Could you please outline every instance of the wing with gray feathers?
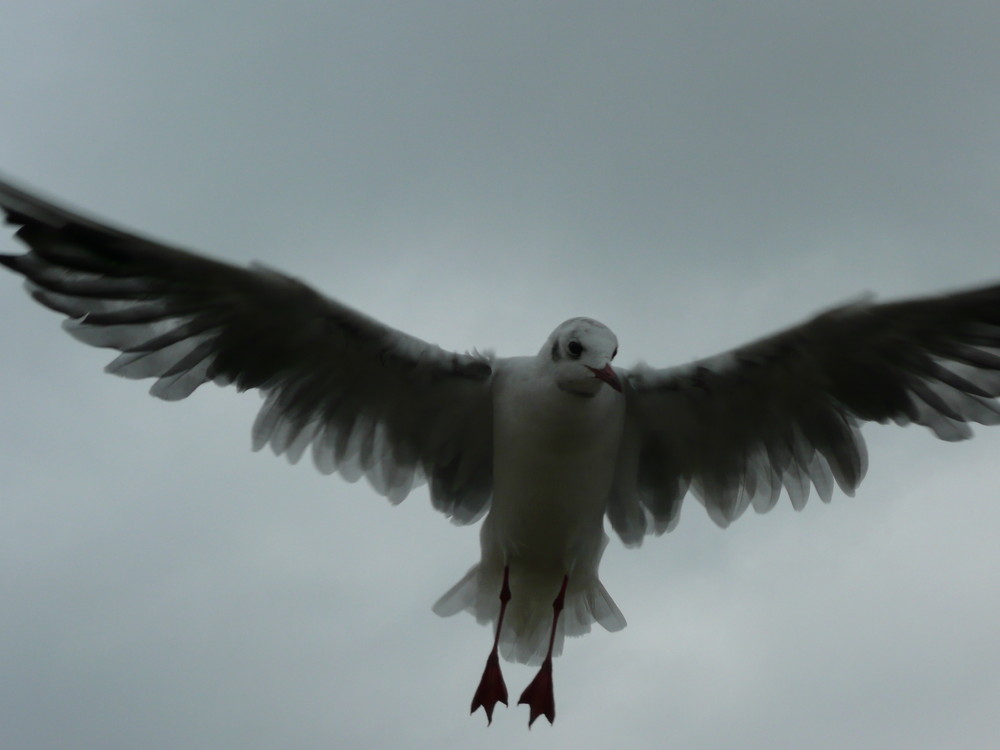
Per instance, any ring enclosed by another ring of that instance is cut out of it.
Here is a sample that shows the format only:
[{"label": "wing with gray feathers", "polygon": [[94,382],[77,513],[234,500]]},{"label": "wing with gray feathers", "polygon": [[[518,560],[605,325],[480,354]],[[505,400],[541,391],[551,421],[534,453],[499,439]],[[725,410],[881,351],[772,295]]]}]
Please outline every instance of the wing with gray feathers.
[{"label": "wing with gray feathers", "polygon": [[130,378],[156,378],[151,393],[167,400],[183,399],[205,381],[260,389],[266,398],[253,429],[254,448],[268,446],[294,463],[310,447],[318,469],[356,479],[362,475],[394,503],[402,500],[414,484],[427,478],[435,507],[459,522],[470,522],[486,511],[492,491],[492,363],[486,356],[453,354],[383,325],[317,293],[297,280],[261,267],[239,268],[166,246],[89,220],[0,181],[0,202],[9,223],[20,226],[15,236],[30,248],[27,254],[0,256],[0,263],[25,276],[33,298],[68,317],[63,326],[80,341],[121,351],[107,371]]},{"label": "wing with gray feathers", "polygon": [[1000,394],[1000,285],[983,289],[890,304],[875,304],[868,300],[832,309],[797,327],[718,356],[675,369],[636,368],[626,374],[626,432],[608,515],[615,529],[627,544],[638,544],[646,533],[661,533],[675,526],[683,497],[690,488],[716,523],[725,527],[751,505],[760,513],[772,508],[784,488],[796,510],[803,507],[813,486],[824,501],[829,501],[834,483],[850,495],[863,478],[868,460],[858,425],[865,421],[925,424],[942,440],[962,440],[972,435],[968,422],[1000,423],[1000,408],[994,399]]}]

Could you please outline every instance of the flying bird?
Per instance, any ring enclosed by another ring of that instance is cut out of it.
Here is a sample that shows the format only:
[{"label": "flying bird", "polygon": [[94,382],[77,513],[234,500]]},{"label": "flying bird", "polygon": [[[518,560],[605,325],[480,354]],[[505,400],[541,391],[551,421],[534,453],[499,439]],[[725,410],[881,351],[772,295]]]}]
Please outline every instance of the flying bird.
[{"label": "flying bird", "polygon": [[866,298],[832,308],[799,325],[720,355],[673,368],[613,367],[619,344],[611,329],[591,318],[573,318],[557,326],[534,355],[505,358],[449,352],[380,323],[269,267],[230,265],[104,225],[0,180],[0,206],[28,253],[0,256],[0,263],[24,277],[32,298],[66,317],[63,326],[86,344],[118,350],[107,371],[127,378],[154,378],[151,394],[166,400],[181,400],[207,381],[261,391],[265,399],[253,427],[253,444],[296,462],[309,450],[318,469],[353,481],[363,476],[394,504],[426,480],[432,505],[460,525],[480,520],[481,558],[432,608],[443,617],[466,610],[493,629],[493,643],[470,709],[483,708],[490,723],[497,703],[509,703],[498,657],[539,665],[538,673],[519,698],[529,709],[529,726],[541,715],[556,717],[551,666],[566,637],[586,633],[594,623],[616,632],[626,621],[598,578],[599,560],[608,541],[604,519],[627,546],[675,528],[683,498],[691,492],[720,527],[733,522],[749,507],[768,512],[783,493],[801,510],[812,489],[827,503],[835,488],[852,495],[866,472],[867,455],[859,427],[866,421],[922,424],[946,441],[969,438],[969,422],[997,424],[1000,413],[1000,285],[883,305]]}]

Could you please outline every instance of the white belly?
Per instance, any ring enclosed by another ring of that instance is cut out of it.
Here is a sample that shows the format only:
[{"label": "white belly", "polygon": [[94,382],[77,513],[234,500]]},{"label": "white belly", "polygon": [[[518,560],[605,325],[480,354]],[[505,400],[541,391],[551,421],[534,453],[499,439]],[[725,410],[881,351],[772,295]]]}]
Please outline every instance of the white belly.
[{"label": "white belly", "polygon": [[624,401],[620,394],[607,387],[591,398],[576,396],[551,387],[541,392],[519,382],[510,384],[518,397],[506,396],[506,408],[495,412],[494,435],[494,494],[490,513],[484,524],[484,552],[491,541],[507,561],[559,566],[566,572],[586,560],[598,558],[603,541],[603,516],[611,487],[623,423]]},{"label": "white belly", "polygon": [[587,633],[594,621],[613,632],[625,626],[625,619],[598,579],[598,566],[607,538],[602,526],[611,487],[624,423],[624,397],[607,386],[590,399],[565,393],[531,371],[531,364],[522,361],[497,376],[494,388],[494,412],[493,499],[481,531],[482,559],[434,605],[437,613],[445,616],[467,608],[479,621],[496,623],[500,607],[499,596],[506,569],[512,594],[500,634],[501,653],[508,659],[537,664],[547,652],[552,624],[553,601],[565,580],[568,585],[552,653],[560,653],[564,636]]}]

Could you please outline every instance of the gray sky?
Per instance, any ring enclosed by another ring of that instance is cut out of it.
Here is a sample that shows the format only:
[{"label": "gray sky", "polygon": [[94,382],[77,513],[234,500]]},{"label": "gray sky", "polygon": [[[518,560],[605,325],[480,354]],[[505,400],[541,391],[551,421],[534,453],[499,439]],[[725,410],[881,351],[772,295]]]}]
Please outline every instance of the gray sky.
[{"label": "gray sky", "polygon": [[[34,0],[6,5],[0,35],[0,171],[117,223],[242,264],[261,259],[380,319],[449,348],[495,347],[501,355],[535,352],[557,322],[580,313],[605,321],[621,340],[620,363],[676,364],[755,338],[869,289],[889,299],[1000,279],[1000,6],[991,2],[522,3],[440,2],[110,2]],[[455,527],[429,509],[425,488],[394,509],[370,489],[249,451],[249,428],[260,399],[207,387],[177,405],[151,399],[145,385],[102,374],[109,353],[77,345],[7,277],[0,278],[0,333],[7,355],[0,371],[0,746],[17,749],[78,748],[170,750],[361,747],[624,747],[993,748],[1000,724],[999,429],[957,445],[940,443],[922,428],[868,427],[871,469],[856,498],[748,515],[723,533],[690,498],[676,531],[633,552],[612,541],[601,577],[630,622],[626,631],[571,640],[555,668],[558,721],[526,731],[527,709],[499,709],[492,727],[466,713],[492,637],[465,615],[441,621],[429,606],[479,555],[476,529]],[[504,668],[514,698],[532,677],[529,667]]]}]

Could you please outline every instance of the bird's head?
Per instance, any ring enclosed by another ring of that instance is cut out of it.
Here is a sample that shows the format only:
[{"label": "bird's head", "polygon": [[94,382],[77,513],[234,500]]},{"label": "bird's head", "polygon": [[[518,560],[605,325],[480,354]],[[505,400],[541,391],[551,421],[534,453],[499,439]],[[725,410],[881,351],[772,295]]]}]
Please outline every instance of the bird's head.
[{"label": "bird's head", "polygon": [[574,395],[595,396],[605,383],[620,393],[622,387],[618,377],[610,365],[617,352],[617,338],[604,324],[592,319],[579,317],[565,321],[553,331],[538,355],[554,373],[554,378],[559,388]]}]

